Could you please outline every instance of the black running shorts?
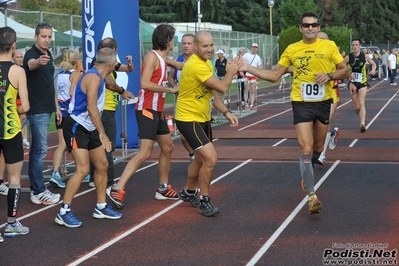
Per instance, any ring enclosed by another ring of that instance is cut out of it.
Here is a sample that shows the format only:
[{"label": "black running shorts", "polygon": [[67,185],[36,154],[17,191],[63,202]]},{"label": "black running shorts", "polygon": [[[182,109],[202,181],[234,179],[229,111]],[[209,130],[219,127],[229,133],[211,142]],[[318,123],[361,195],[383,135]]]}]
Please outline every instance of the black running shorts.
[{"label": "black running shorts", "polygon": [[308,122],[316,122],[318,119],[322,124],[329,125],[329,117],[332,99],[323,101],[319,102],[312,102],[292,101],[293,115],[294,120],[293,124],[295,125],[299,123]]},{"label": "black running shorts", "polygon": [[136,110],[135,113],[138,126],[138,137],[141,139],[149,139],[155,141],[157,135],[161,135],[170,134],[169,128],[163,112],[160,112],[148,109],[142,110]]},{"label": "black running shorts", "polygon": [[212,142],[212,133],[211,122],[200,123],[198,122],[184,122],[176,120],[176,125],[182,135],[183,135],[187,142],[194,151],[202,147],[207,144],[207,143]]}]

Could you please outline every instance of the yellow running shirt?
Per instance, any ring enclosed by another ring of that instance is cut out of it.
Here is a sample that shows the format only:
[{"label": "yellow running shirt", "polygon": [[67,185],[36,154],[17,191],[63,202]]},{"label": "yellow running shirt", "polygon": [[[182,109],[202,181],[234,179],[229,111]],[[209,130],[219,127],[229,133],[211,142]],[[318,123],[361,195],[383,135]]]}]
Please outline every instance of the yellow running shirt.
[{"label": "yellow running shirt", "polygon": [[283,66],[288,68],[292,65],[294,66],[293,75],[293,81],[291,95],[291,101],[302,101],[317,102],[329,99],[333,97],[333,91],[331,83],[329,82],[319,85],[315,83],[315,74],[322,73],[327,74],[332,72],[332,67],[331,62],[336,65],[342,62],[343,58],[334,42],[329,40],[317,39],[315,43],[311,44],[305,44],[302,40],[293,44],[289,45],[282,55],[278,63]]},{"label": "yellow running shirt", "polygon": [[176,108],[176,120],[187,122],[207,122],[211,120],[211,107],[213,98],[212,89],[207,87],[204,83],[207,80],[214,74],[213,66],[210,60],[205,61],[201,59],[195,54],[193,54],[184,65],[181,73]]}]

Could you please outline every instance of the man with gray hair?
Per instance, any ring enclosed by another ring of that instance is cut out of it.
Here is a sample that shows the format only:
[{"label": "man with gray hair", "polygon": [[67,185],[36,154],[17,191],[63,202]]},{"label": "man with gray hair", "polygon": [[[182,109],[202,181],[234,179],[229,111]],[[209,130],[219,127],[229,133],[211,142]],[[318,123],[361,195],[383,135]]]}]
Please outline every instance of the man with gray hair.
[{"label": "man with gray hair", "polygon": [[108,48],[101,48],[96,55],[96,62],[95,66],[84,74],[77,84],[73,94],[69,108],[70,115],[64,121],[63,128],[63,132],[68,151],[72,153],[76,166],[76,170],[69,180],[67,184],[63,201],[59,213],[56,214],[55,222],[61,225],[72,228],[81,226],[82,222],[76,219],[71,210],[71,203],[83,180],[90,170],[90,160],[95,168],[94,182],[95,182],[97,198],[97,204],[92,215],[95,218],[120,219],[122,214],[114,211],[111,206],[106,204],[106,192],[108,163],[104,149],[109,153],[112,147],[110,141],[105,132],[101,119],[101,113],[104,107],[105,91],[105,83],[104,79],[113,71],[117,62],[115,50]]}]

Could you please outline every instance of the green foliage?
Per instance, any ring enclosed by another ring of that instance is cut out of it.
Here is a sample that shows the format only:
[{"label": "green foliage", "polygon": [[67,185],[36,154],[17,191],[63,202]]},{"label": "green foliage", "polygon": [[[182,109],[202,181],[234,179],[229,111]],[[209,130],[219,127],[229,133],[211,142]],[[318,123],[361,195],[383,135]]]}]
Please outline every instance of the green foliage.
[{"label": "green foliage", "polygon": [[336,26],[330,27],[328,26],[324,28],[320,31],[324,31],[328,35],[330,40],[335,41],[336,45],[340,47],[340,51],[345,51],[347,55],[351,50],[351,46],[350,41],[352,33],[352,30],[350,29],[346,26]]},{"label": "green foliage", "polygon": [[68,14],[81,15],[82,4],[77,0],[54,0],[50,2],[46,0],[19,0],[19,1],[23,10],[31,10],[38,11],[38,10],[50,12]]},{"label": "green foliage", "polygon": [[296,42],[301,40],[302,38],[302,34],[299,30],[298,26],[292,26],[285,30],[282,30],[279,35],[279,46],[280,56],[288,46],[289,45]]},{"label": "green foliage", "polygon": [[313,11],[320,15],[322,13],[320,8],[316,5],[315,6],[314,0],[285,0],[280,4],[279,11],[282,23],[284,28],[287,28],[294,25],[299,25],[300,23],[300,18],[303,12],[306,11]]}]

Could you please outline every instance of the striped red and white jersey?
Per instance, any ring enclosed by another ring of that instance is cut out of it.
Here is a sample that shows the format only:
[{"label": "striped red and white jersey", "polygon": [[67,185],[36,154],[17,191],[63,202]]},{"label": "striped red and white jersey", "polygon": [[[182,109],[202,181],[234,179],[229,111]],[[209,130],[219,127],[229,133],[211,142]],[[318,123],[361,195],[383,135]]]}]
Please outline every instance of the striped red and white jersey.
[{"label": "striped red and white jersey", "polygon": [[[159,112],[163,112],[166,94],[167,93],[154,92],[144,89],[146,88],[140,88],[138,95],[138,101],[136,105],[136,110],[150,109]],[[151,78],[151,82],[158,84],[159,86],[168,87],[167,76],[167,64],[165,60],[156,51],[152,50],[151,52],[155,53],[159,61],[159,66],[153,73]],[[142,66],[141,73],[144,71]]]}]

